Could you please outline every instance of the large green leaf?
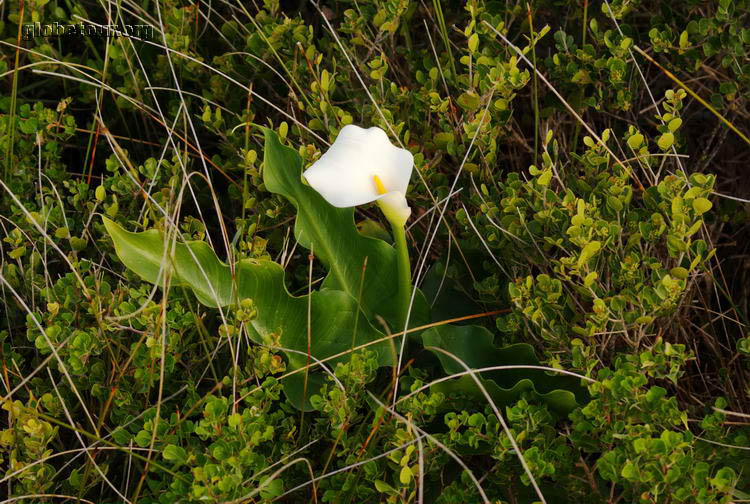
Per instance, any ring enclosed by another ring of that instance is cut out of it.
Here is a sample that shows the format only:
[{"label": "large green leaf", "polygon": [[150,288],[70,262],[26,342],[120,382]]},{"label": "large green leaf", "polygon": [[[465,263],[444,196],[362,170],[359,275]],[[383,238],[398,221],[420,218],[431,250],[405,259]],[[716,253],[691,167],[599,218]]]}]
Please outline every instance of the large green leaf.
[{"label": "large green leaf", "polygon": [[[281,144],[277,135],[269,129],[265,129],[264,169],[263,174],[265,186],[269,191],[284,196],[298,209],[294,232],[298,243],[308,249],[312,249],[316,257],[322,261],[329,271],[322,288],[344,291],[356,299],[359,297],[363,266],[367,257],[367,264],[361,298],[361,306],[370,320],[375,315],[379,315],[389,322],[394,331],[403,329],[393,327],[399,312],[397,304],[397,261],[395,249],[384,241],[362,235],[354,224],[354,208],[336,208],[329,204],[312,188],[302,181],[302,160],[297,151]],[[411,317],[410,327],[428,322],[428,306],[421,292],[417,291]]]},{"label": "large green leaf", "polygon": [[[481,305],[470,298],[464,291],[458,283],[445,273],[445,263],[437,262],[432,265],[426,274],[421,284],[421,288],[430,306],[432,320],[436,321],[457,318],[486,311]],[[467,285],[471,286],[470,278]]]},{"label": "large green leaf", "polygon": [[[300,352],[286,352],[291,370],[306,365],[308,342],[308,301],[310,305],[310,325],[311,355],[319,360],[351,349],[355,325],[354,345],[360,345],[384,337],[365,318],[359,311],[356,300],[345,292],[329,289],[314,292],[309,296],[294,297],[285,289],[283,269],[276,263],[266,260],[244,259],[235,263],[233,273],[228,265],[222,262],[205,242],[195,241],[166,246],[169,253],[165,254],[165,236],[160,231],[129,232],[105,217],[104,224],[114,243],[117,255],[126,266],[150,283],[161,284],[165,269],[172,275],[171,285],[183,285],[192,289],[199,301],[208,307],[224,307],[246,298],[254,300],[259,315],[252,321],[253,337],[259,343],[268,344],[272,342],[272,335],[279,335],[282,347]],[[284,381],[286,395],[297,408],[302,406],[304,372]],[[393,365],[392,351],[387,341],[369,347],[378,353],[380,365]],[[307,398],[316,391],[321,381],[319,374],[310,374]],[[349,359],[347,355],[326,363],[331,368],[339,361]],[[306,409],[311,408],[306,401]]]},{"label": "large green leaf", "polygon": [[[582,402],[586,401],[586,392],[577,378],[560,374],[548,374],[542,370],[521,368],[487,372],[481,374],[480,380],[496,404],[500,407],[510,405],[517,400],[523,392],[529,392],[546,403],[551,410],[562,416],[566,416]],[[429,329],[421,335],[425,347],[432,346],[446,350],[460,359],[471,369],[476,369],[497,366],[524,365],[540,366],[532,346],[522,343],[499,348],[493,344],[493,335],[486,329],[479,326],[455,326],[445,325]],[[486,399],[471,376],[467,375],[457,379],[433,385],[433,389],[448,394],[462,393],[480,400]],[[440,361],[444,371],[449,375],[464,372],[465,368],[453,358],[439,351],[433,351]]]}]

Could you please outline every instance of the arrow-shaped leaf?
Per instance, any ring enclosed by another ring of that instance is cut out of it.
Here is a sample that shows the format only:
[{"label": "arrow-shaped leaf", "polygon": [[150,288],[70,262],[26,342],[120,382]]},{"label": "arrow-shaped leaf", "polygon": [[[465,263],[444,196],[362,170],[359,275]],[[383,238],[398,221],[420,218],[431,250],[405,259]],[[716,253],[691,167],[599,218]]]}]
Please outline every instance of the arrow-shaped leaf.
[{"label": "arrow-shaped leaf", "polygon": [[[118,257],[130,269],[150,283],[161,283],[165,269],[174,275],[175,282],[191,289],[202,304],[211,307],[224,307],[246,298],[254,300],[259,315],[251,322],[256,342],[271,345],[274,335],[280,335],[281,347],[299,352],[286,352],[290,369],[296,369],[306,365],[308,344],[308,301],[310,305],[310,331],[311,355],[318,359],[323,359],[351,349],[353,340],[355,346],[385,337],[362,317],[355,323],[358,311],[357,302],[345,292],[329,289],[298,297],[293,296],[287,291],[283,281],[284,271],[278,264],[267,260],[244,259],[235,263],[234,273],[205,242],[195,241],[174,244],[173,254],[164,253],[171,250],[160,231],[129,232],[107,218],[103,218],[105,226],[113,240]],[[302,406],[303,373],[296,373],[295,378],[284,380],[286,396],[298,407]],[[381,365],[392,365],[392,351],[387,341],[370,346],[377,353]],[[308,388],[308,397],[318,389],[314,385],[322,381],[311,373]],[[339,361],[348,360],[348,354],[326,364],[331,368]],[[352,338],[355,326],[358,331]],[[305,403],[306,410],[310,408],[309,403]]]},{"label": "arrow-shaped leaf", "polygon": [[[481,373],[480,381],[497,405],[502,407],[513,404],[523,392],[528,391],[546,403],[552,411],[565,416],[586,400],[586,392],[577,378],[560,374],[550,375],[539,369],[518,368]],[[470,369],[476,369],[500,366],[540,365],[532,346],[522,343],[499,348],[494,345],[492,333],[481,326],[457,326],[445,325],[432,328],[423,333],[422,337],[425,347],[433,346],[447,351],[463,361]],[[459,392],[481,400],[485,399],[472,377],[467,374],[457,379],[433,385],[433,389],[448,394]],[[458,362],[442,352],[433,351],[440,361],[446,374],[457,374],[467,370]]]}]

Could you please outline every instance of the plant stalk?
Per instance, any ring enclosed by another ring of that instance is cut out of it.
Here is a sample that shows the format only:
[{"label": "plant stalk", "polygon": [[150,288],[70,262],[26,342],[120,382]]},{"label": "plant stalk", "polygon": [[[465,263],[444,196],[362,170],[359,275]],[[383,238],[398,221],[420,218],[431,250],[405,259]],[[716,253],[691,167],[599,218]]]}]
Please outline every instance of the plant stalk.
[{"label": "plant stalk", "polygon": [[394,223],[391,223],[394,239],[394,243],[397,255],[398,293],[397,292],[399,308],[396,331],[402,331],[407,329],[406,325],[409,307],[411,299],[411,274],[408,250],[406,239],[405,226]]}]

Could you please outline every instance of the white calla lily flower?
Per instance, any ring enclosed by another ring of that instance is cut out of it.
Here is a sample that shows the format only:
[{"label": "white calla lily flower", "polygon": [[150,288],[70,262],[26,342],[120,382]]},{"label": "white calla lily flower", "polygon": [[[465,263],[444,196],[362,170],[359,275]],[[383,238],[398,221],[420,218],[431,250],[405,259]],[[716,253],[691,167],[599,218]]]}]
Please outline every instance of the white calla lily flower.
[{"label": "white calla lily flower", "polygon": [[340,132],[333,144],[313,165],[304,172],[305,180],[329,203],[338,208],[351,207],[376,201],[388,220],[394,225],[404,226],[411,212],[405,196],[413,167],[413,156],[409,151],[392,145],[384,131],[376,126],[366,129],[353,125],[346,125]]}]

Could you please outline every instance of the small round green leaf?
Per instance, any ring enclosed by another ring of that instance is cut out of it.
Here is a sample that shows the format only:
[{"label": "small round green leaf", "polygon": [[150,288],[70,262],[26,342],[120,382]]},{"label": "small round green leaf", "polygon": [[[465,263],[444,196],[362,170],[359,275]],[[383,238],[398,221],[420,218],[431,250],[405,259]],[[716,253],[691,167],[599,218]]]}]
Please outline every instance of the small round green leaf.
[{"label": "small round green leaf", "polygon": [[688,271],[686,268],[682,267],[675,267],[670,270],[670,274],[676,278],[681,279],[686,279],[688,276]]},{"label": "small round green leaf", "polygon": [[401,470],[400,475],[400,482],[404,485],[408,485],[411,481],[413,475],[411,470],[409,466],[405,465]]},{"label": "small round green leaf", "polygon": [[689,43],[687,30],[686,30],[681,33],[679,40],[679,45],[681,49],[683,49],[687,48]]},{"label": "small round green leaf", "polygon": [[627,142],[630,148],[634,150],[638,149],[639,148],[643,145],[644,140],[644,136],[640,133],[636,133],[629,138]]},{"label": "small round green leaf", "polygon": [[694,199],[692,203],[693,208],[698,215],[703,215],[701,214],[708,212],[712,208],[712,204],[707,198],[702,197]]},{"label": "small round green leaf", "polygon": [[165,460],[172,461],[178,463],[184,463],[187,459],[187,453],[184,448],[172,444],[168,444],[165,448],[162,454]]},{"label": "small round green leaf", "polygon": [[671,132],[667,132],[660,137],[657,142],[659,148],[665,151],[669,149],[673,145],[674,141],[674,134]]},{"label": "small round green leaf", "polygon": [[468,45],[469,49],[473,54],[477,49],[479,41],[479,38],[477,33],[475,33],[470,36],[468,40]]},{"label": "small round green leaf", "polygon": [[585,277],[584,282],[585,287],[590,287],[598,278],[598,273],[596,272],[591,272]]}]

